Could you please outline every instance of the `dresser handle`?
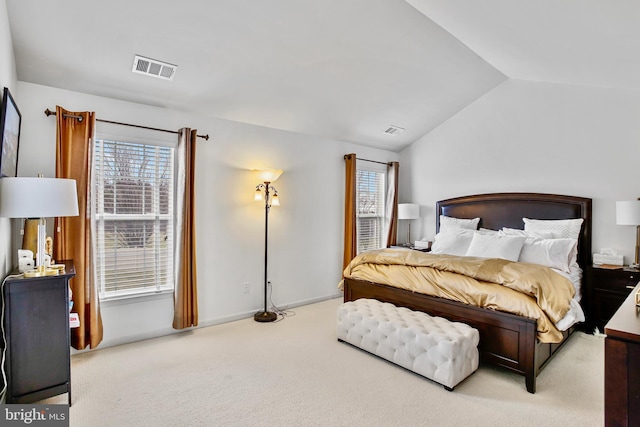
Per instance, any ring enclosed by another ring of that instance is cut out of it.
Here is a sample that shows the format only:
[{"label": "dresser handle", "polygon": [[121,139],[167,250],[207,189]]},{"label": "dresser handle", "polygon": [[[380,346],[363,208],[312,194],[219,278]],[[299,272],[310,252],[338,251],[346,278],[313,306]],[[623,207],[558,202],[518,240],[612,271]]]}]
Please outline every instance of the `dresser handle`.
[{"label": "dresser handle", "polygon": [[627,285],[626,288],[632,290],[636,287],[634,286]]}]

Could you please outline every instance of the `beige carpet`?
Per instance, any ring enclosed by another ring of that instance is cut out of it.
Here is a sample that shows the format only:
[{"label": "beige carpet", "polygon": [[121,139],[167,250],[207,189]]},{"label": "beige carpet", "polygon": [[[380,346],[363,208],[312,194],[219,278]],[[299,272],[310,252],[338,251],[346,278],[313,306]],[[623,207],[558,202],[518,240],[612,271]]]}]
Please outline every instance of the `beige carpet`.
[{"label": "beige carpet", "polygon": [[[538,377],[537,394],[526,393],[523,377],[501,370],[483,367],[449,393],[441,386],[346,344],[337,342],[335,335],[336,310],[341,301],[335,299],[295,309],[296,315],[272,324],[260,324],[248,319],[137,343],[72,356],[73,405],[70,410],[71,426],[83,427],[106,426],[418,426],[582,426],[603,426],[603,379],[604,339],[577,332]],[[65,403],[64,395],[45,401],[49,403]]]}]

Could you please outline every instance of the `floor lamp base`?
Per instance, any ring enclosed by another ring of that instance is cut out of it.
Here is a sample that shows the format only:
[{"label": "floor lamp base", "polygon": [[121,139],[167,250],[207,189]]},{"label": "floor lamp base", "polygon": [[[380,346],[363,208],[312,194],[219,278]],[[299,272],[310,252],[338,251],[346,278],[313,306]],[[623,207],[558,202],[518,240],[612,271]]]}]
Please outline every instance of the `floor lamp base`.
[{"label": "floor lamp base", "polygon": [[277,318],[277,314],[273,312],[264,311],[260,311],[254,315],[254,320],[258,322],[272,322],[276,320]]}]

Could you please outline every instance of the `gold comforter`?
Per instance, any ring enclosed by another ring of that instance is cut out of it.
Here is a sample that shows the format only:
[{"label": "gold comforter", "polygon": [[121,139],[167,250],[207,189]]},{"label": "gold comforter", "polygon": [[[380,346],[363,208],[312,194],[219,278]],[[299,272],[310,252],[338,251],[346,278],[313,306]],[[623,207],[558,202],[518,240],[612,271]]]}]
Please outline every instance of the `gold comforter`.
[{"label": "gold comforter", "polygon": [[344,277],[383,284],[490,309],[508,312],[537,320],[537,330],[540,341],[545,343],[562,341],[562,334],[554,325],[567,314],[575,289],[569,280],[549,268],[534,264],[495,259],[432,254],[409,250],[385,249],[363,253],[354,258],[344,271]]}]

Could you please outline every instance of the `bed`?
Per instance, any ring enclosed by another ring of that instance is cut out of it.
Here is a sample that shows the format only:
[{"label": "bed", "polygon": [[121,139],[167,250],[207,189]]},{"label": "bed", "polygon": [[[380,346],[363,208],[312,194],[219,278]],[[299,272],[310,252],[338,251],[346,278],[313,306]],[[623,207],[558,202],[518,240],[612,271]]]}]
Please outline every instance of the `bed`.
[{"label": "bed", "polygon": [[[535,394],[537,374],[562,346],[577,327],[572,327],[562,332],[560,342],[544,343],[538,338],[537,321],[531,318],[470,305],[448,299],[431,296],[392,286],[345,276],[343,283],[344,301],[353,301],[362,298],[371,298],[468,324],[477,329],[481,335],[479,347],[482,363],[502,367],[524,376],[527,391]],[[523,229],[523,217],[544,220],[571,219],[582,219],[577,246],[577,263],[584,272],[590,261],[591,247],[591,199],[571,196],[533,193],[493,193],[460,197],[436,202],[436,231],[440,231],[440,215],[455,218],[480,218],[479,228],[498,230],[504,227],[515,229]]]}]

